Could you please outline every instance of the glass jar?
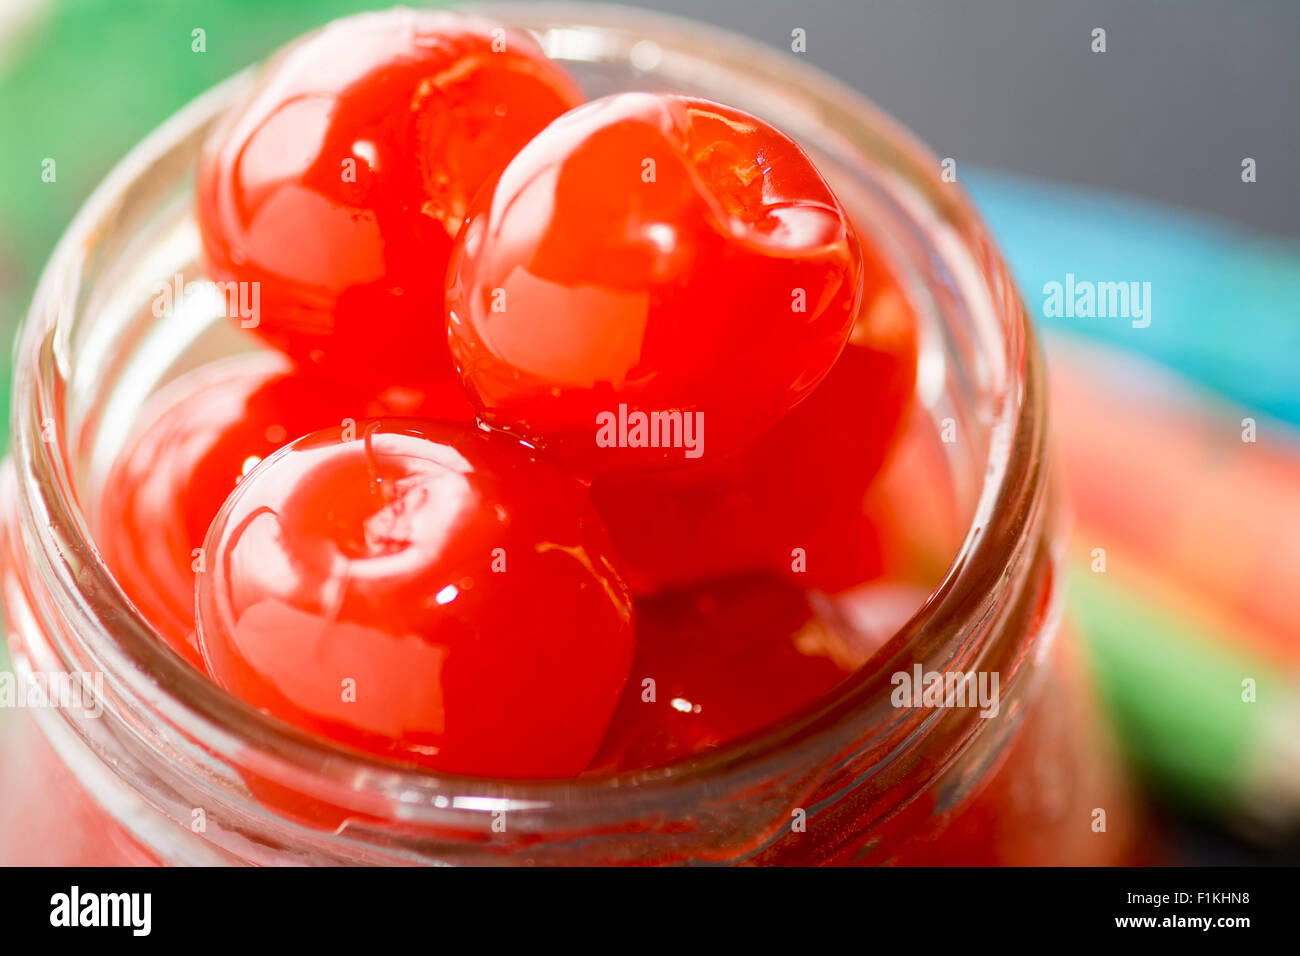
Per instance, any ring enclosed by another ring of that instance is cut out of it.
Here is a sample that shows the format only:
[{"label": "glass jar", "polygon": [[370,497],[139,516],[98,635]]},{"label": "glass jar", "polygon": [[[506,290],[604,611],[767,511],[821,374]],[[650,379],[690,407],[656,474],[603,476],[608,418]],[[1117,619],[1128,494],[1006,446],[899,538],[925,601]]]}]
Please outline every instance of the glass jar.
[{"label": "glass jar", "polygon": [[[909,618],[842,687],[775,727],[669,767],[563,781],[509,782],[436,776],[335,748],[255,712],[193,671],[153,633],[113,582],[91,538],[97,488],[146,400],[180,375],[214,359],[258,347],[223,320],[198,281],[160,319],[149,306],[160,283],[199,274],[191,172],[208,125],[249,81],[240,76],[190,105],[135,149],[90,199],[49,262],[16,349],[12,452],[3,476],[2,581],[13,670],[20,684],[36,676],[87,674],[94,698],[0,711],[0,863],[871,863],[894,862],[1116,863],[1129,859],[1137,827],[1075,645],[1061,627],[1062,543],[1048,468],[1043,357],[1001,259],[960,187],[941,178],[939,162],[870,104],[799,60],[711,28],[621,8],[531,5],[486,8],[489,16],[534,31],[549,55],[566,63],[592,96],[625,89],[670,89],[721,100],[761,116],[800,140],[895,270],[921,323],[923,347],[911,434],[877,490],[892,534],[933,570]],[[997,676],[997,713],[899,699],[900,675],[971,673]]]}]

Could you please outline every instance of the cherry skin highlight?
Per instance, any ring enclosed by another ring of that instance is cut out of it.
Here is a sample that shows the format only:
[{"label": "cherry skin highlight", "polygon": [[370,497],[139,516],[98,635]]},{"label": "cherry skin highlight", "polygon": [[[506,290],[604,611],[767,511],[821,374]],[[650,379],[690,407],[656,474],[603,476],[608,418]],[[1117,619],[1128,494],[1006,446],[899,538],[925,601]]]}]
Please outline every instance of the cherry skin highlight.
[{"label": "cherry skin highlight", "polygon": [[[468,393],[485,421],[547,449],[582,474],[723,456],[742,446],[788,413],[822,381],[846,344],[861,292],[859,243],[840,204],[804,152],[788,137],[753,116],[720,104],[681,96],[631,93],[606,97],[566,114],[537,135],[475,201],[448,270],[448,328],[452,353]],[[636,416],[661,416],[638,434]]]},{"label": "cherry skin highlight", "polygon": [[[253,466],[287,443],[317,429],[388,412],[392,406],[355,390],[336,386],[325,388],[290,373],[284,359],[267,354],[202,370],[180,379],[154,401],[160,411],[146,422],[117,457],[105,481],[96,516],[101,554],[128,598],[168,643],[196,667],[202,667],[195,633],[194,610],[195,570],[207,564],[200,551],[206,532],[225,499]],[[439,414],[470,420],[466,405],[443,399]],[[433,412],[429,402],[419,402],[423,412]]]},{"label": "cherry skin highlight", "polygon": [[579,483],[513,438],[471,427],[409,419],[381,419],[359,424],[354,436],[334,427],[302,438],[255,468],[225,503],[206,538],[210,564],[197,585],[200,644],[213,679],[238,697],[296,726],[352,748],[446,773],[513,778],[567,777],[582,771],[597,749],[627,678],[635,643],[630,601],[604,531]]},{"label": "cherry skin highlight", "polygon": [[244,282],[241,303],[259,302],[256,332],[304,366],[350,382],[415,384],[451,374],[443,317],[443,290],[448,255],[471,198],[546,124],[583,99],[576,85],[528,36],[476,18],[440,12],[401,9],[340,19],[284,49],[267,67],[253,92],[218,125],[202,152],[197,176],[198,216],[209,273],[220,282]]}]

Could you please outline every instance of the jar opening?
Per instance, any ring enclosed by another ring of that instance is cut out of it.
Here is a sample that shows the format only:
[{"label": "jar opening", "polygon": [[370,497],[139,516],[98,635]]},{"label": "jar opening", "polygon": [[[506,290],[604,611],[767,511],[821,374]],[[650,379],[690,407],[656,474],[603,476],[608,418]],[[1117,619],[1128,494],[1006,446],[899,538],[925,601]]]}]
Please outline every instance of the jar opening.
[{"label": "jar opening", "polygon": [[[182,220],[192,162],[208,125],[248,82],[242,76],[201,97],[150,136],[118,166],[87,203],[63,239],[42,278],[16,354],[13,419],[19,533],[35,574],[52,597],[40,613],[62,623],[49,629],[54,652],[73,669],[105,673],[108,711],[118,727],[146,736],[155,750],[204,751],[286,785],[310,778],[313,795],[367,814],[438,826],[483,811],[531,811],[538,830],[578,819],[587,827],[632,820],[670,799],[704,805],[772,777],[793,780],[857,741],[876,739],[893,747],[927,728],[936,715],[892,707],[890,675],[915,663],[940,672],[971,653],[990,605],[1028,548],[1044,493],[1044,391],[1039,350],[1005,268],[969,202],[955,184],[940,181],[940,163],[868,102],[818,72],[726,33],[665,17],[603,7],[527,4],[476,8],[499,20],[534,31],[551,57],[591,66],[598,96],[600,82],[702,89],[760,114],[846,169],[873,168],[873,185],[911,225],[911,246],[895,250],[913,263],[913,286],[965,321],[922,360],[920,390],[947,388],[966,399],[973,441],[988,440],[971,457],[981,468],[971,524],[941,583],[898,633],[838,689],[776,726],[665,767],[565,780],[523,782],[440,776],[334,747],[264,716],[216,687],[168,648],[130,605],[98,555],[80,489],[93,485],[107,428],[128,404],[97,401],[94,376],[121,373],[121,333],[147,335],[130,324],[133,292],[151,287],[163,265],[193,238]],[[184,331],[160,322],[137,347],[136,360],[183,369],[198,353]]]}]

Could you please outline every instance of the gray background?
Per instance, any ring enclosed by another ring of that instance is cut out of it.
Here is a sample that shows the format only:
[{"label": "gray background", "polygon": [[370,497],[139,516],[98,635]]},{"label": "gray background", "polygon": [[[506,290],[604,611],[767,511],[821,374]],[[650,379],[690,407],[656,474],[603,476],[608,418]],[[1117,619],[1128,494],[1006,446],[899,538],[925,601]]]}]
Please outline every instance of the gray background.
[{"label": "gray background", "polygon": [[[917,133],[937,154],[1032,175],[1126,191],[1217,215],[1275,234],[1300,237],[1300,2],[1293,0],[802,0],[636,0],[635,6],[704,19],[789,51],[792,28],[807,30],[807,59],[859,89]],[[1242,189],[1239,164],[1246,155],[1258,161],[1258,182]],[[1091,53],[1092,28],[1106,28],[1107,53]]]}]

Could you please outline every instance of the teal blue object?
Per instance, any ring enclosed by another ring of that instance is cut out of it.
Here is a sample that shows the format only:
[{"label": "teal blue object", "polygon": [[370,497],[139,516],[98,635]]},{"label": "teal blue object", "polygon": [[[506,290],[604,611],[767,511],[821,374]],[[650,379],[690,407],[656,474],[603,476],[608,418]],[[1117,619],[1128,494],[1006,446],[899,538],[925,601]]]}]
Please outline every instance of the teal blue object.
[{"label": "teal blue object", "polygon": [[[1300,426],[1300,241],[1265,238],[1232,224],[1109,193],[976,169],[961,175],[1007,258],[1031,314],[1048,332],[1066,332],[1148,356],[1230,399]],[[1044,315],[1045,285],[1065,282],[1068,273],[1081,282],[1150,282],[1150,326],[1138,329],[1126,318],[1063,318]]]}]

